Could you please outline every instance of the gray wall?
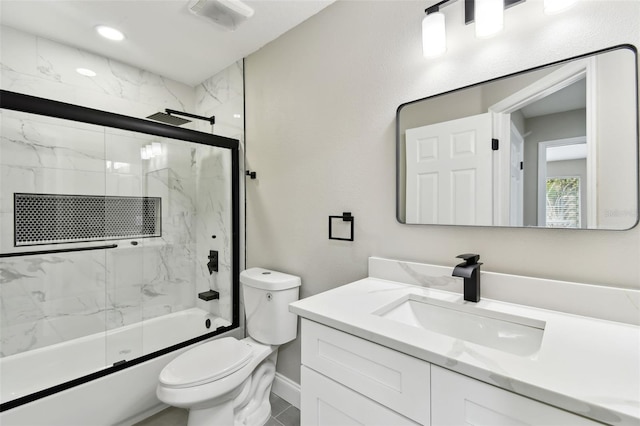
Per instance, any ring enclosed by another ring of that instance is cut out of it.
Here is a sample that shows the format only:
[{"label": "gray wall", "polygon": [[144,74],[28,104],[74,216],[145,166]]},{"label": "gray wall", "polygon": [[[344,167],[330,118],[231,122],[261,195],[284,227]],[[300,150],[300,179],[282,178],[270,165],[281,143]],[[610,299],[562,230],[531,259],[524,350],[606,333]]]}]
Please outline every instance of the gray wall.
[{"label": "gray wall", "polygon": [[[485,270],[614,286],[640,288],[640,231],[583,231],[401,225],[395,219],[395,111],[400,104],[531,67],[622,43],[639,44],[640,3],[633,1],[601,1],[579,2],[570,12],[545,17],[541,1],[529,1],[505,11],[505,31],[492,39],[475,39],[472,26],[462,26],[462,1],[443,8],[447,17],[449,49],[442,58],[427,60],[422,57],[420,26],[426,4],[421,1],[339,1],[246,59],[246,144],[247,168],[258,172],[258,180],[247,180],[247,266],[262,266],[302,276],[301,297],[306,297],[367,276],[367,256],[378,256],[454,266],[458,253],[480,252]],[[355,242],[330,241],[327,237],[327,217],[351,210],[355,220]],[[299,383],[300,348],[298,340],[282,347],[277,371]]]},{"label": "gray wall", "polygon": [[525,139],[524,150],[524,226],[538,226],[538,215],[538,155],[539,143],[556,140],[584,136],[586,132],[585,109],[579,109],[565,112],[535,117],[525,120],[525,133],[529,133]]}]

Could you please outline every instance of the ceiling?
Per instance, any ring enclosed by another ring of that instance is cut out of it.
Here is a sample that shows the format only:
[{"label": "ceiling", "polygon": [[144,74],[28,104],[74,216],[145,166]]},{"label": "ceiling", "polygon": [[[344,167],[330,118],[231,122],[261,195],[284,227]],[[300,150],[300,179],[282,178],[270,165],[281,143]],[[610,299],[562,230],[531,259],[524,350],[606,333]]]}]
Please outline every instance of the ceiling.
[{"label": "ceiling", "polygon": [[[247,56],[320,11],[336,0],[247,0],[243,2],[254,9],[254,15],[233,32],[220,27],[208,20],[191,14],[187,8],[188,0],[23,0],[0,0],[0,23],[4,25],[88,51],[132,65],[192,86],[196,85],[237,61]],[[101,24],[116,27],[125,34],[126,38],[123,42],[115,42],[104,39],[95,32],[95,27]]]}]

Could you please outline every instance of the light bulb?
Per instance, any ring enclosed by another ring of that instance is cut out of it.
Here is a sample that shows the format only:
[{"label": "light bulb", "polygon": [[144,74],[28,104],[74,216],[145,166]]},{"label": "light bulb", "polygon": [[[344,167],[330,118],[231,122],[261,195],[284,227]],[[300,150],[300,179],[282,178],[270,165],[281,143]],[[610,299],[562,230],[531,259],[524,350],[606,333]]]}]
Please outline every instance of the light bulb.
[{"label": "light bulb", "polygon": [[425,16],[422,22],[422,31],[423,55],[428,58],[436,57],[442,54],[446,51],[446,41],[445,18],[444,14],[440,12],[434,12]]},{"label": "light bulb", "polygon": [[503,29],[504,21],[504,0],[475,0],[475,29],[476,37],[481,38],[491,37]]}]

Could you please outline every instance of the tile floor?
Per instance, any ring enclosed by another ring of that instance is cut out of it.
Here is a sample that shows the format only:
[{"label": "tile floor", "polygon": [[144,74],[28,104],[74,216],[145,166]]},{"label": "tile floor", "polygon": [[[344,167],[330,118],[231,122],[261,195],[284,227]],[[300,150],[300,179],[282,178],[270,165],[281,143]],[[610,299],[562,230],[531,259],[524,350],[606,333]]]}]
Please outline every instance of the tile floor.
[{"label": "tile floor", "polygon": [[[272,415],[265,426],[300,426],[300,413],[298,409],[271,392],[270,400],[272,411]],[[135,426],[187,426],[187,410],[174,407],[170,407],[134,425]]]}]

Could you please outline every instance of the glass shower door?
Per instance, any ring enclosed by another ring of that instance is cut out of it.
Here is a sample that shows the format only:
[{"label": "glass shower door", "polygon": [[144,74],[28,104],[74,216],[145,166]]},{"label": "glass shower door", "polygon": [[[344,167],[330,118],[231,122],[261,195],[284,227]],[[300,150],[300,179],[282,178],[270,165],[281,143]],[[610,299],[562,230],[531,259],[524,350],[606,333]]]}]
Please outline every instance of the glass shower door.
[{"label": "glass shower door", "polygon": [[239,327],[239,181],[238,140],[161,125],[142,120],[10,92],[2,91],[0,117],[0,404],[3,411],[124,369]]},{"label": "glass shower door", "polygon": [[[101,222],[96,222],[105,194],[104,131],[103,127],[12,111],[2,110],[1,118],[0,165],[0,300],[0,352],[2,363],[0,390],[2,402],[20,397],[101,369],[105,366],[105,321],[107,309],[106,278],[106,255],[112,245],[101,241]],[[71,342],[84,342],[81,353]]]}]

